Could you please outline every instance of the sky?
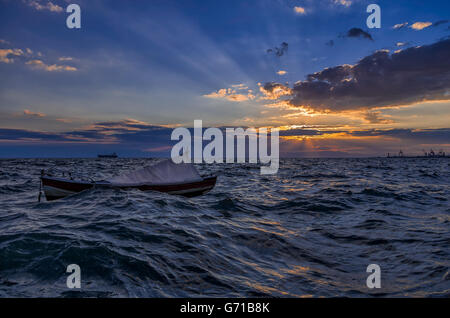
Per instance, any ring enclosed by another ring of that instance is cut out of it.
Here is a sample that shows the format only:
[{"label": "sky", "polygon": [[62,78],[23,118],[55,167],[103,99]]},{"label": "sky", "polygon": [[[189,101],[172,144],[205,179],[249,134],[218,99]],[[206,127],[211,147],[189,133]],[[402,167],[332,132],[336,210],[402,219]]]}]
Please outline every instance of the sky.
[{"label": "sky", "polygon": [[[195,119],[202,119],[204,127],[268,127],[280,129],[280,155],[286,157],[349,157],[382,156],[402,150],[407,154],[417,155],[428,149],[450,151],[450,2],[445,0],[426,1],[303,0],[159,0],[136,1],[100,0],[0,0],[0,157],[91,157],[103,152],[115,152],[124,157],[157,157],[170,155],[171,144],[170,135],[174,127],[192,127]],[[68,29],[66,8],[72,2],[81,7],[81,29]],[[368,28],[366,7],[373,2],[381,7],[381,28]]]}]

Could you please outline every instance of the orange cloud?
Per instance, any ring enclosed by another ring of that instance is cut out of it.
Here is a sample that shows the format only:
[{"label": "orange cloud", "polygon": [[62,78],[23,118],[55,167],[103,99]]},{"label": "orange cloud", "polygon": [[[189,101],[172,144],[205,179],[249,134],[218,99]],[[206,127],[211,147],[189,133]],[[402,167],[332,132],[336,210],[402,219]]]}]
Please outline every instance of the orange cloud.
[{"label": "orange cloud", "polygon": [[306,12],[304,8],[299,6],[295,6],[294,8],[294,12],[298,14],[302,14],[302,15],[306,14]]},{"label": "orange cloud", "polygon": [[335,2],[334,0],[335,4],[340,4],[346,7],[349,7],[352,3],[352,1],[348,0],[335,0]]},{"label": "orange cloud", "polygon": [[58,13],[63,12],[63,8],[58,5],[53,3],[50,1],[49,0],[46,4],[42,4],[40,1],[34,0],[28,2],[28,5],[39,11],[46,10],[53,12],[57,12]]},{"label": "orange cloud", "polygon": [[31,60],[27,62],[26,63],[26,64],[31,66],[35,69],[37,69],[44,70],[49,72],[60,71],[77,71],[77,68],[71,66],[63,65],[55,65],[57,64],[49,65],[45,64],[43,61],[39,60]]},{"label": "orange cloud", "polygon": [[42,113],[38,112],[33,112],[27,109],[26,108],[23,112],[24,117],[25,116],[38,117],[45,117],[46,115]]},{"label": "orange cloud", "polygon": [[282,84],[276,83],[267,83],[264,85],[258,83],[259,88],[261,93],[265,96],[261,98],[267,100],[275,100],[283,96],[293,95],[292,94],[292,89]]},{"label": "orange cloud", "polygon": [[12,58],[7,57],[11,55],[14,56],[21,56],[25,53],[20,49],[0,49],[0,62],[7,63],[13,63],[14,61],[14,59]]},{"label": "orange cloud", "polygon": [[421,30],[426,28],[432,25],[432,23],[430,22],[416,22],[409,27],[415,30]]},{"label": "orange cloud", "polygon": [[[232,87],[227,89],[226,88],[220,89],[218,91],[210,93],[211,94],[202,95],[207,98],[218,99],[223,99],[234,102],[240,102],[244,101],[253,100],[255,97],[252,90],[248,89],[248,87],[247,87],[242,84],[238,84],[236,85],[232,85]],[[245,92],[238,92],[240,91],[247,91]]]}]

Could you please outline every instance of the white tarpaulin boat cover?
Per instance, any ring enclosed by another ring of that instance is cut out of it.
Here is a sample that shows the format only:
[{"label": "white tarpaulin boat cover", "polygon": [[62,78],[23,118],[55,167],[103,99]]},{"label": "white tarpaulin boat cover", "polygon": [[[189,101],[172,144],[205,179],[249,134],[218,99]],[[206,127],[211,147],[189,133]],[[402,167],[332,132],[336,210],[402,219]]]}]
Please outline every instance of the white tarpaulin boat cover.
[{"label": "white tarpaulin boat cover", "polygon": [[107,180],[108,181],[114,184],[162,184],[179,183],[200,181],[203,180],[194,166],[191,164],[186,163],[176,164],[169,159],[144,168],[117,176]]}]

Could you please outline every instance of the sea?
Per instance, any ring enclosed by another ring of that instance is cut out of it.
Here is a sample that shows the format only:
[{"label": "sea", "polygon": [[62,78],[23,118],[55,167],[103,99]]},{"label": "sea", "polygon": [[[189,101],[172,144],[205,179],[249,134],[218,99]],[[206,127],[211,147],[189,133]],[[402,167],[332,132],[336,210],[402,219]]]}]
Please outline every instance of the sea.
[{"label": "sea", "polygon": [[[40,171],[44,169],[58,175],[91,180],[100,180],[154,163],[160,159],[4,159],[0,160],[0,297],[450,297],[450,159],[444,158],[281,159],[278,174],[261,176],[259,164],[232,164],[196,165],[201,174],[218,174],[217,186],[209,193],[193,198],[135,190],[93,189],[55,201],[38,200]],[[67,267],[71,264],[79,265],[81,288],[69,289]],[[370,288],[367,281],[372,272],[366,272],[370,263],[379,266],[380,288]]]}]

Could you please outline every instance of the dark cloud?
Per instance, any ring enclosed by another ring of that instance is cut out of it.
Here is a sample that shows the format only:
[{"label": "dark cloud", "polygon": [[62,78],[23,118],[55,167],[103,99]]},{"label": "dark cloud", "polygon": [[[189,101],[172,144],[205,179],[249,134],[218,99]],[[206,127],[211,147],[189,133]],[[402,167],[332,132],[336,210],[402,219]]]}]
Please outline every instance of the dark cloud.
[{"label": "dark cloud", "polygon": [[279,89],[288,89],[286,85],[274,82],[268,82],[263,85],[264,90],[270,91],[271,92],[275,91]]},{"label": "dark cloud", "polygon": [[440,20],[435,22],[431,25],[434,27],[444,24],[448,23],[450,21],[448,20]]},{"label": "dark cloud", "polygon": [[145,142],[150,144],[154,142],[165,141],[170,140],[171,128],[150,125],[135,121],[125,120],[114,122],[97,122],[87,129],[63,132],[59,133],[53,133],[33,131],[17,129],[0,129],[0,141],[27,141],[32,140],[46,142],[83,142],[106,143],[118,143],[122,142],[133,143],[138,143]]},{"label": "dark cloud", "polygon": [[90,130],[71,131],[67,132],[57,133],[53,133],[34,131],[25,130],[19,129],[0,129],[0,141],[25,141],[48,142],[102,142],[110,140],[111,142],[111,137],[98,131]]},{"label": "dark cloud", "polygon": [[55,133],[51,133],[37,132],[18,129],[0,129],[0,141],[5,140],[11,141],[28,140],[40,140],[44,141],[46,140],[63,141],[66,139],[63,135]]},{"label": "dark cloud", "polygon": [[149,125],[138,121],[127,119],[129,120],[125,120],[113,122],[98,122],[94,124],[94,128],[111,128],[118,129],[116,128],[131,129],[146,129],[152,126]]},{"label": "dark cloud", "polygon": [[[405,105],[427,100],[450,100],[450,40],[445,40],[429,45],[409,48],[397,53],[391,54],[385,50],[376,52],[362,59],[354,65],[342,65],[326,69],[307,76],[306,80],[297,82],[287,95],[289,102],[294,106],[304,106],[321,111],[332,110],[336,111],[366,109],[396,105]],[[274,92],[270,91],[282,84],[273,83],[265,86],[268,95]]]},{"label": "dark cloud", "polygon": [[346,34],[344,37],[355,38],[364,38],[373,41],[373,39],[371,35],[367,32],[359,28],[351,28]]},{"label": "dark cloud", "polygon": [[364,118],[364,119],[370,123],[375,124],[382,124],[393,123],[393,121],[389,119],[384,118],[381,114],[381,112],[373,111],[369,111],[365,113]]},{"label": "dark cloud", "polygon": [[385,136],[397,138],[404,141],[413,141],[417,143],[430,144],[437,144],[442,143],[447,144],[450,140],[450,128],[444,128],[440,129],[399,129],[379,130],[375,129],[362,131],[354,131],[349,134],[362,137],[369,136]]},{"label": "dark cloud", "polygon": [[334,40],[330,40],[324,44],[327,44],[325,45],[332,47],[330,46],[334,46],[335,42],[334,44]]},{"label": "dark cloud", "polygon": [[282,43],[281,43],[280,47],[275,47],[267,50],[267,53],[273,53],[278,57],[280,57],[284,55],[288,50],[288,43],[284,42]]}]

